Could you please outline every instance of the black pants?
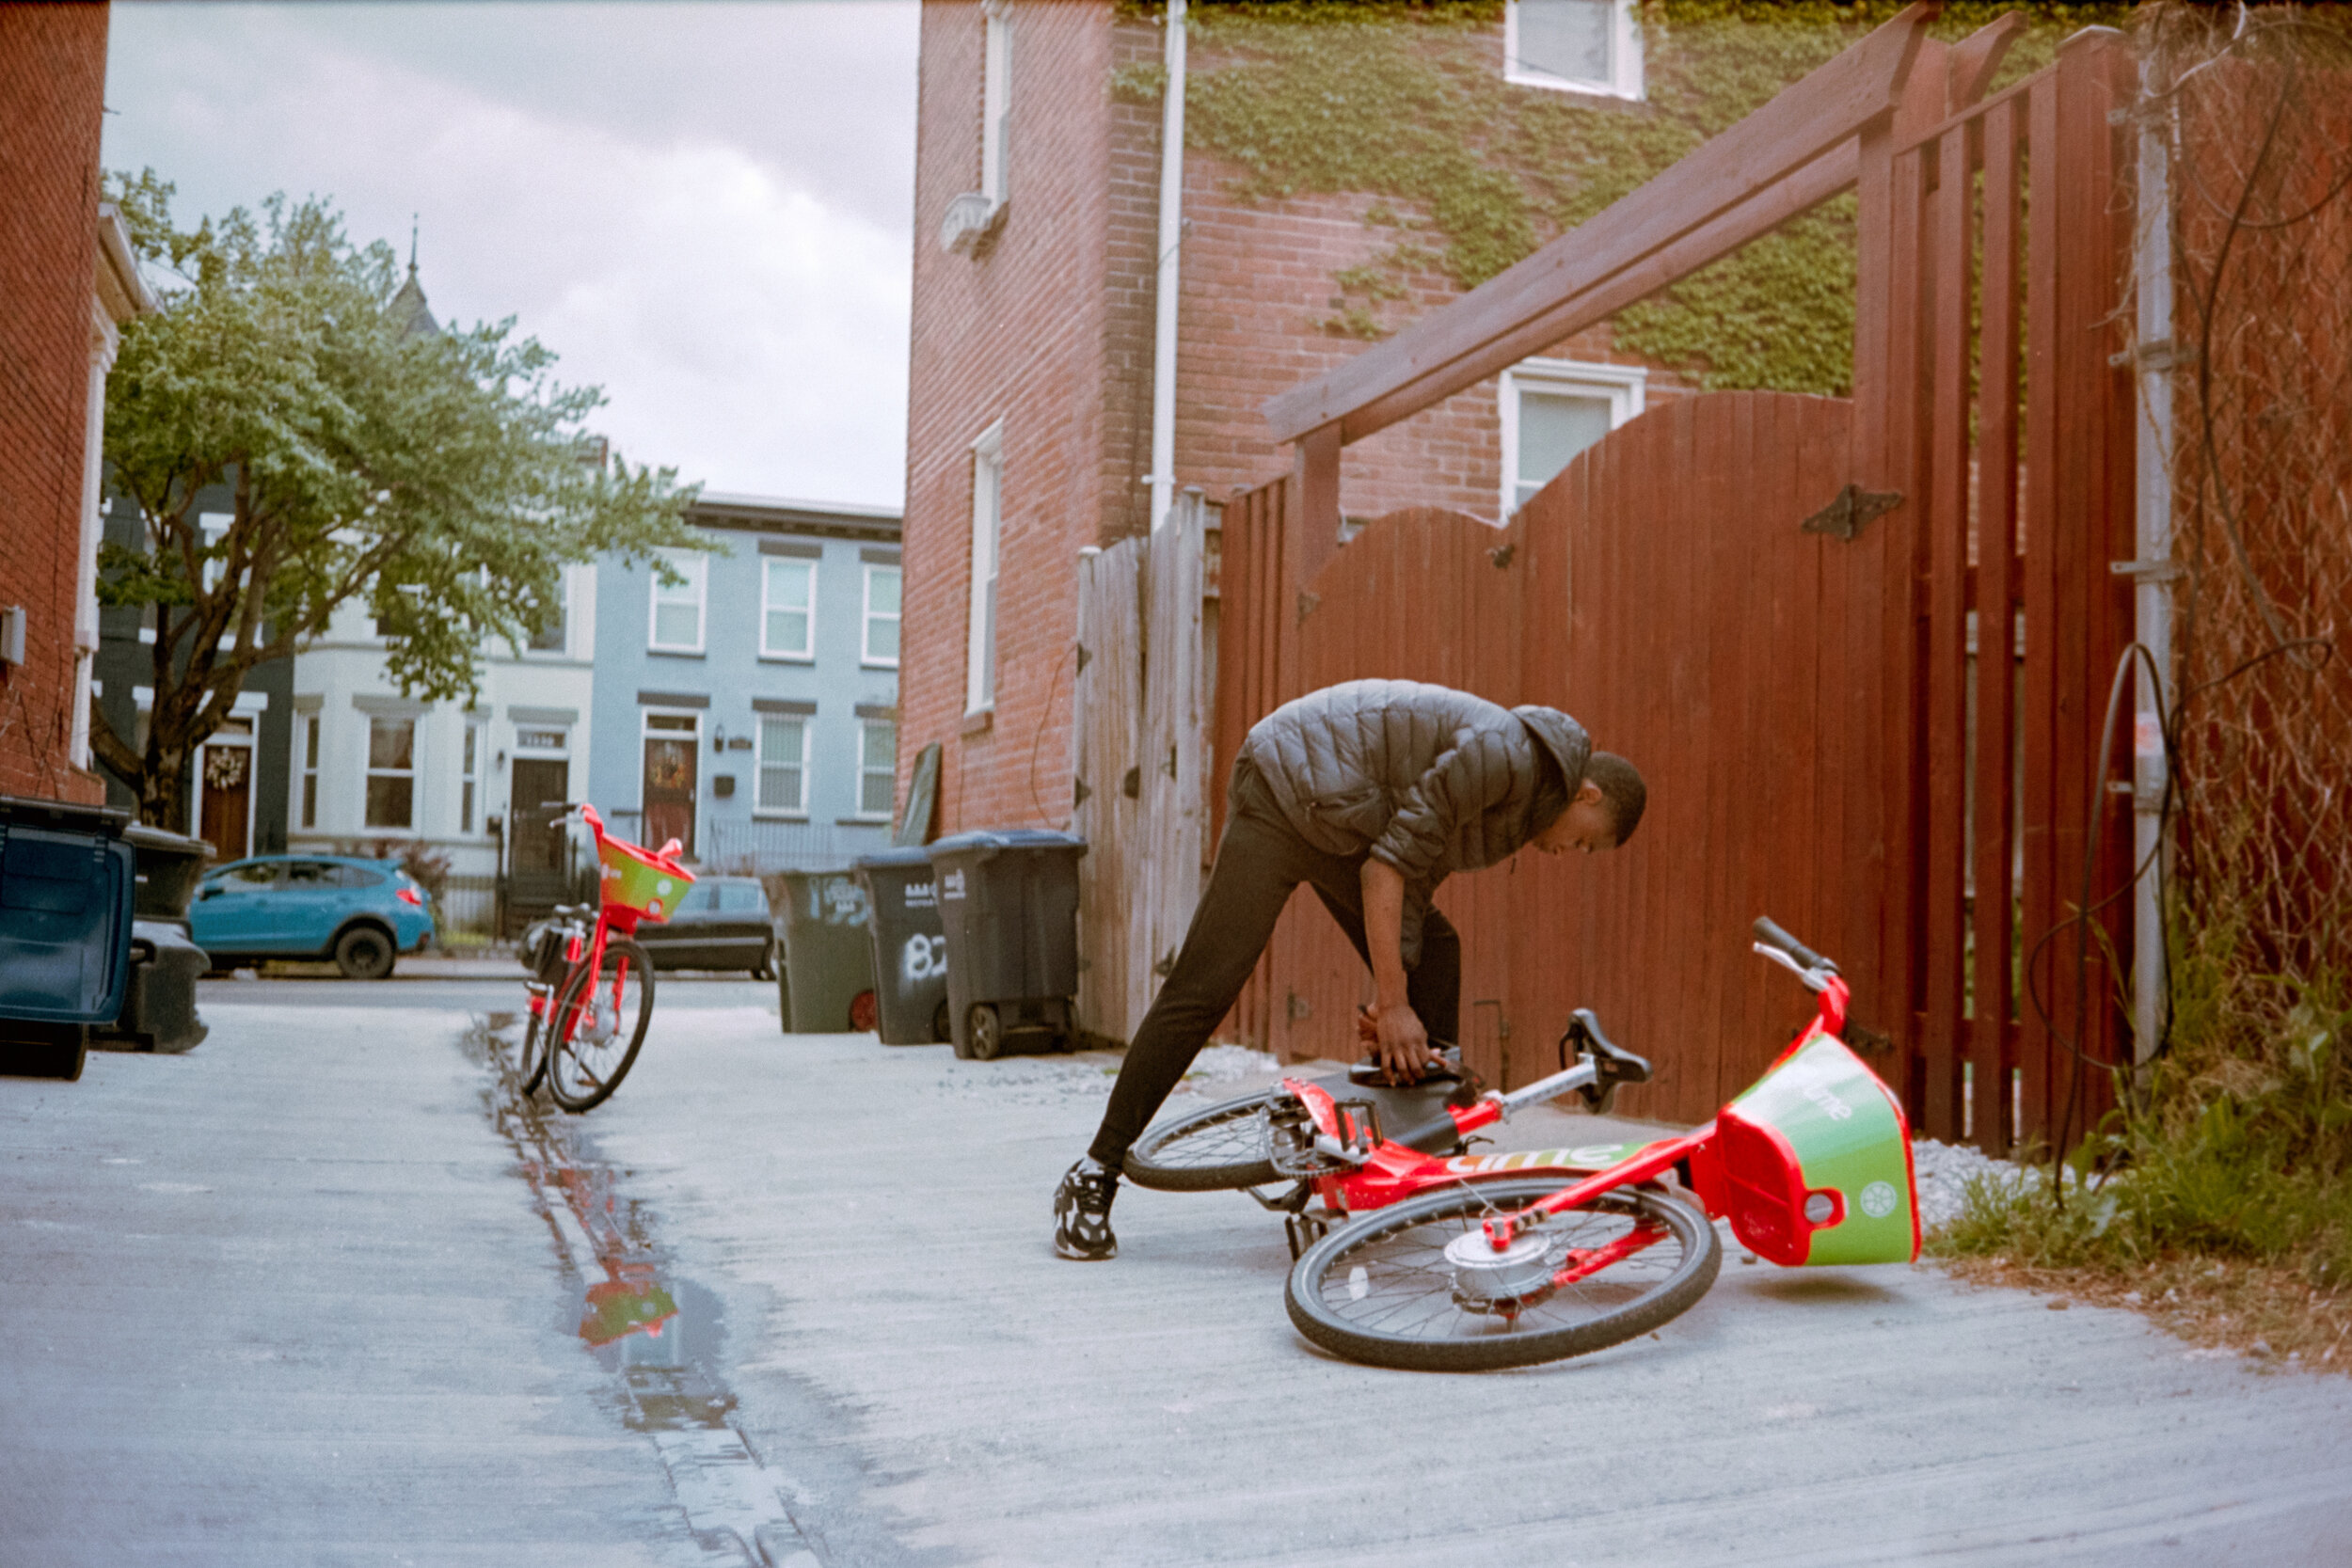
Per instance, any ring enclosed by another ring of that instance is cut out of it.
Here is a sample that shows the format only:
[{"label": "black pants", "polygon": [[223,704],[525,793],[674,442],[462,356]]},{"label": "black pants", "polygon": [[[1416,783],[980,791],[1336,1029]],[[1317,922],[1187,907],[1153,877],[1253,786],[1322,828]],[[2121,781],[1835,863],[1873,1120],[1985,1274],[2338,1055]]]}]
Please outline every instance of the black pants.
[{"label": "black pants", "polygon": [[[1245,758],[1236,768],[1229,798],[1228,819],[1208,880],[1174,966],[1130,1045],[1089,1154],[1115,1170],[1236,1000],[1270,938],[1294,889],[1310,884],[1368,965],[1360,879],[1364,857],[1329,855],[1307,843],[1288,825],[1255,769]],[[1425,914],[1419,962],[1408,972],[1407,1000],[1430,1037],[1450,1041],[1458,1037],[1460,948],[1458,934],[1434,908]],[[1334,1019],[1327,1025],[1327,1053],[1352,1057],[1357,1049],[1353,1019]]]}]

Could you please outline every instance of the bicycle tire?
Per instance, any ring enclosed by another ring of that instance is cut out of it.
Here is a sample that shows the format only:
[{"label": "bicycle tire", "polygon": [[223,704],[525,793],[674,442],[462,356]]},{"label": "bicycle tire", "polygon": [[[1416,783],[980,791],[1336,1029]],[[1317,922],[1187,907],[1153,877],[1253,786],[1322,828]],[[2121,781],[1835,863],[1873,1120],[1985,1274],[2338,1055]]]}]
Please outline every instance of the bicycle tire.
[{"label": "bicycle tire", "polygon": [[546,1036],[546,1020],[551,1013],[551,1001],[548,1007],[529,1014],[529,1022],[515,1060],[519,1095],[527,1098],[534,1093],[546,1078],[547,1053],[543,1049]]},{"label": "bicycle tire", "polygon": [[1512,1311],[1465,1309],[1455,1292],[1454,1271],[1442,1255],[1447,1242],[1478,1231],[1487,1214],[1527,1205],[1562,1190],[1558,1180],[1518,1179],[1466,1184],[1416,1197],[1370,1213],[1321,1238],[1301,1256],[1286,1282],[1286,1306],[1295,1327],[1315,1345],[1350,1360],[1400,1370],[1462,1371],[1522,1367],[1595,1352],[1646,1333],[1685,1311],[1705,1294],[1721,1269],[1721,1243],[1710,1221],[1687,1204],[1645,1190],[1618,1188],[1549,1221],[1546,1259],[1556,1269],[1570,1248],[1607,1244],[1643,1220],[1661,1227],[1660,1241]]},{"label": "bicycle tire", "polygon": [[[549,1011],[547,1080],[551,1096],[565,1111],[582,1113],[605,1101],[625,1079],[643,1044],[653,1010],[655,981],[651,960],[644,948],[632,939],[610,940],[601,968],[595,974],[596,998],[583,1008],[579,998],[592,977],[588,964],[576,965]],[[602,1012],[607,974],[618,975],[621,990],[609,1022]],[[626,992],[632,983],[636,993],[632,1000]]]},{"label": "bicycle tire", "polygon": [[1286,1092],[1278,1087],[1217,1103],[1148,1130],[1124,1155],[1123,1173],[1139,1186],[1175,1192],[1233,1190],[1272,1183],[1279,1179],[1270,1160],[1263,1118],[1258,1114]]}]

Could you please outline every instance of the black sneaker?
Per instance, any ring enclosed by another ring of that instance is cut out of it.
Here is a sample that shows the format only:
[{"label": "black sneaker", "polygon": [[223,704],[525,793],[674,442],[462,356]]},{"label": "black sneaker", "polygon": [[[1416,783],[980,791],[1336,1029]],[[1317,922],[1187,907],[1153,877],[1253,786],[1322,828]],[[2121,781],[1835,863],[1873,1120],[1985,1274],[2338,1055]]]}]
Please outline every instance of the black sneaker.
[{"label": "black sneaker", "polygon": [[1117,1175],[1089,1157],[1073,1164],[1059,1182],[1055,1198],[1055,1249],[1062,1257],[1077,1260],[1107,1260],[1117,1256],[1117,1242],[1109,1223],[1110,1209],[1117,1191]]}]

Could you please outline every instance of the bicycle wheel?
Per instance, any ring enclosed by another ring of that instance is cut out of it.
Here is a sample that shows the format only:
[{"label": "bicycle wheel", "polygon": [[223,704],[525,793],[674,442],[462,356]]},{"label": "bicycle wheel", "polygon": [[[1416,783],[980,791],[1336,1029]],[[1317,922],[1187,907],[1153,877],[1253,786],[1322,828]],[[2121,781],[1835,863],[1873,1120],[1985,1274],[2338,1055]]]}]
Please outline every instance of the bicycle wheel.
[{"label": "bicycle wheel", "polygon": [[560,1105],[572,1112],[583,1112],[606,1101],[622,1081],[638,1054],[649,1023],[654,1001],[654,975],[647,952],[632,939],[614,939],[607,944],[601,973],[592,977],[587,965],[575,966],[551,1007],[547,1069],[549,1091]]},{"label": "bicycle wheel", "polygon": [[1488,1215],[1527,1206],[1560,1190],[1559,1181],[1523,1179],[1470,1184],[1428,1194],[1374,1212],[1328,1234],[1303,1254],[1289,1276],[1285,1301],[1293,1323],[1307,1338],[1337,1354],[1374,1365],[1418,1370],[1481,1370],[1524,1366],[1597,1351],[1645,1333],[1691,1307],[1711,1285],[1721,1265],[1721,1243],[1710,1222],[1687,1204],[1636,1189],[1611,1191],[1533,1229],[1502,1255],[1493,1254],[1482,1227]]},{"label": "bicycle wheel", "polygon": [[1285,1094],[1278,1087],[1216,1104],[1148,1130],[1124,1156],[1124,1174],[1141,1187],[1181,1192],[1237,1189],[1271,1183],[1279,1179],[1271,1163],[1263,1110]]}]

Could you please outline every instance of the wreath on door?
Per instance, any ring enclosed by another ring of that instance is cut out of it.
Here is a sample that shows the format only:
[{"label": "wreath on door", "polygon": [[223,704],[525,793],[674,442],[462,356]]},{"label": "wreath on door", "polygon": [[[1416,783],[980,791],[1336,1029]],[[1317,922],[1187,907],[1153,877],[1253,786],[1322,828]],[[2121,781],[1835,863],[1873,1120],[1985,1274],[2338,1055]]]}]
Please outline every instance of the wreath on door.
[{"label": "wreath on door", "polygon": [[685,745],[676,741],[658,741],[650,748],[647,762],[647,783],[654,787],[665,790],[682,790],[689,786],[689,753]]},{"label": "wreath on door", "polygon": [[248,747],[214,747],[207,749],[204,774],[208,787],[224,792],[233,791],[243,786],[246,780],[250,754]]}]

